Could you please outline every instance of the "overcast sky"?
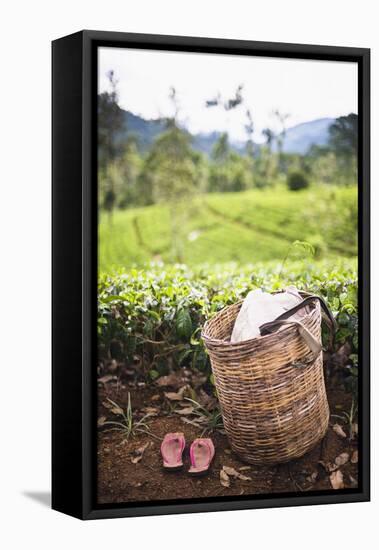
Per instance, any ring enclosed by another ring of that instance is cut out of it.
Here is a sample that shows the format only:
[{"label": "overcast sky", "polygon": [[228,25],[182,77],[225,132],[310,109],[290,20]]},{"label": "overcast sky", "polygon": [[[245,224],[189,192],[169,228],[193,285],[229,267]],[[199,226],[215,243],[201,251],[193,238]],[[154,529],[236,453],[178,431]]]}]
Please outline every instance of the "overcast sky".
[{"label": "overcast sky", "polygon": [[[255,127],[254,141],[262,141],[261,130],[267,126],[277,132],[279,128],[271,112],[276,109],[289,114],[288,127],[318,118],[342,116],[352,112],[357,113],[358,96],[357,77],[357,64],[351,63],[270,58],[152,51],[117,48],[99,48],[99,92],[110,88],[105,74],[113,69],[118,80],[119,102],[121,107],[145,118],[154,118],[170,115],[172,111],[168,97],[170,86],[176,87],[180,109],[179,118],[192,133],[217,131],[228,131],[233,139],[245,139],[246,108],[249,108],[253,116]],[[219,91],[224,99],[232,97],[239,84],[243,84],[244,104],[236,109],[228,112],[220,108],[205,108],[205,101],[214,97]]]}]

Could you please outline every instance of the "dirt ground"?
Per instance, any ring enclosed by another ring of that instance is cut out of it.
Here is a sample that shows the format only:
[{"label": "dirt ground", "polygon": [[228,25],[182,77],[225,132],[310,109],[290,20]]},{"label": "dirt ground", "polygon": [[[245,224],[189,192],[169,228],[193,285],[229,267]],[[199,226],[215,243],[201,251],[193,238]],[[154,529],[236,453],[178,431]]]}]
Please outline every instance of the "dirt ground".
[{"label": "dirt ground", "polygon": [[[217,431],[211,434],[216,450],[216,455],[209,472],[204,477],[196,478],[190,477],[186,472],[189,466],[188,447],[184,453],[184,469],[178,472],[168,472],[163,469],[159,443],[167,432],[183,432],[188,446],[193,439],[201,435],[199,428],[184,422],[182,417],[175,412],[175,404],[168,403],[164,393],[168,388],[158,388],[153,384],[149,385],[130,383],[121,384],[114,379],[99,384],[98,416],[100,420],[98,436],[98,503],[102,504],[173,499],[263,494],[287,492],[303,492],[317,490],[330,490],[334,481],[336,491],[356,487],[358,482],[357,437],[350,441],[347,425],[332,416],[326,436],[314,449],[303,457],[285,464],[269,467],[248,465],[242,462],[231,450],[226,436]],[[129,391],[134,414],[137,419],[147,412],[157,415],[148,419],[150,434],[139,433],[126,440],[120,431],[109,431],[108,425],[101,425],[106,420],[119,420],[110,409],[109,398],[126,410]],[[328,396],[331,414],[339,414],[350,409],[351,396],[340,390],[329,389]],[[225,466],[231,467],[249,479],[245,480],[230,476],[230,487],[224,487],[220,482],[220,471]],[[341,424],[348,436],[337,434],[333,427],[337,423]],[[342,462],[346,462],[337,466],[335,460]]]}]

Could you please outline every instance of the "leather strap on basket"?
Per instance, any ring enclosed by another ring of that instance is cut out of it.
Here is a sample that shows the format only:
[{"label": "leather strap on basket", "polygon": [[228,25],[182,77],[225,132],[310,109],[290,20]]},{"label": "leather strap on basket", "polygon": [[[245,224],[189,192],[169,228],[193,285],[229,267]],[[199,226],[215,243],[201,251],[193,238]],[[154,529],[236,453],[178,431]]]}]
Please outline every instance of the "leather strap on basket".
[{"label": "leather strap on basket", "polygon": [[307,296],[302,302],[300,302],[282,314],[274,320],[264,324],[259,327],[260,333],[263,336],[273,333],[281,326],[284,324],[293,324],[297,325],[299,332],[315,356],[323,349],[321,345],[304,325],[300,321],[294,320],[288,320],[294,313],[317,300],[319,301],[322,309],[322,316],[328,327],[330,336],[329,345],[329,349],[333,347],[334,336],[336,329],[336,323],[334,318],[325,301],[319,296],[310,294],[303,292],[302,294]]}]

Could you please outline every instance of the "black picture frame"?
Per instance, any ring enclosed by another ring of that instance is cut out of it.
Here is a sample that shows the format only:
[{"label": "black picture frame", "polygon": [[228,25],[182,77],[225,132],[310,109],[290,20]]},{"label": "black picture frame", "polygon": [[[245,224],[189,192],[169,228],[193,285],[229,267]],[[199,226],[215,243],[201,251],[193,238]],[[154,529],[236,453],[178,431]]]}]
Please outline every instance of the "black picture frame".
[{"label": "black picture frame", "polygon": [[[52,69],[53,121],[52,126],[53,186],[52,313],[52,508],[81,519],[113,518],[118,517],[291,506],[366,501],[370,499],[370,189],[370,50],[362,48],[276,43],[192,37],[150,35],[85,30],[52,42]],[[97,105],[97,50],[98,46],[107,46],[207,53],[214,53],[358,62],[359,108],[359,154],[358,161],[359,183],[359,345],[360,360],[359,397],[360,468],[358,488],[340,491],[214,498],[97,506],[96,501],[96,371],[94,367],[96,355],[97,221],[97,141],[96,137]]]}]

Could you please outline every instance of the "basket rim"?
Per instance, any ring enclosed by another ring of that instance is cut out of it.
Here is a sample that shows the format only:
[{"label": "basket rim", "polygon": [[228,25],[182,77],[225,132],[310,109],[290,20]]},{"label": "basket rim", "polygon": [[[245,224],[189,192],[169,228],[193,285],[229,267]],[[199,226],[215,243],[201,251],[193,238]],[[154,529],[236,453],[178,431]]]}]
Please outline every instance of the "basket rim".
[{"label": "basket rim", "polygon": [[[243,303],[244,299],[226,306],[216,313],[204,323],[201,333],[201,338],[205,341],[213,346],[227,347],[229,349],[237,348],[254,343],[258,340],[261,342],[273,337],[277,338],[279,334],[284,335],[293,330],[297,325],[293,323],[284,326],[279,330],[270,334],[257,336],[249,339],[238,342],[231,342],[231,341],[214,338],[207,336],[205,332],[208,324],[216,318],[216,316],[220,315],[228,309],[239,305]],[[316,302],[312,311],[303,317],[307,318],[320,310],[319,302]],[[269,294],[277,294],[285,291],[283,290],[273,292]],[[301,296],[308,293],[300,291]]]}]

